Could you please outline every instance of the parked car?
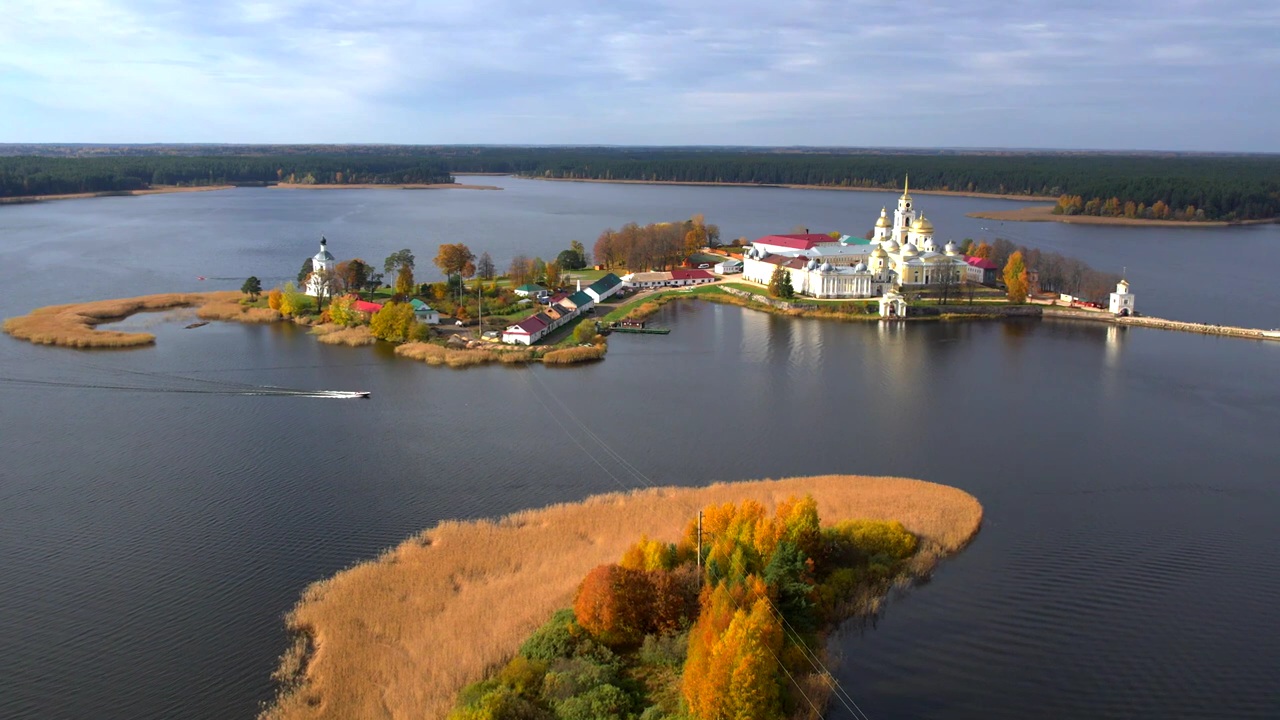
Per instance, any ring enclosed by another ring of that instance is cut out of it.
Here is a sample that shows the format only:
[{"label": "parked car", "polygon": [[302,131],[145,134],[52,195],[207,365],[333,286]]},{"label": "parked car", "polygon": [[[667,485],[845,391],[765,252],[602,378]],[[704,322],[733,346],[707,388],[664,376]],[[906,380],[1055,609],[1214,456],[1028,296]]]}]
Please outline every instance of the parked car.
[{"label": "parked car", "polygon": [[712,266],[708,263],[702,263],[697,266],[697,269],[708,269]]}]

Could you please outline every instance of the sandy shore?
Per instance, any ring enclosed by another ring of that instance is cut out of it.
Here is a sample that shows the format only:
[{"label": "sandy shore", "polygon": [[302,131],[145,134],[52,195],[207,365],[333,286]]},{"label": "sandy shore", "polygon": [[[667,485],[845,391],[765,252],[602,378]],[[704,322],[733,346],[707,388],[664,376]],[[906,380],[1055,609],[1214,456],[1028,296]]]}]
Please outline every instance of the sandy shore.
[{"label": "sandy shore", "polygon": [[281,696],[263,715],[265,719],[403,717],[443,718],[454,703],[457,691],[512,655],[524,639],[556,610],[570,605],[580,579],[594,566],[614,561],[643,534],[662,541],[676,541],[697,509],[711,504],[755,499],[771,510],[784,499],[812,494],[826,523],[849,519],[898,520],[922,539],[913,572],[926,575],[940,558],[960,550],[976,535],[983,511],[976,499],[959,489],[911,479],[836,475],[720,484],[702,488],[662,488],[593,497],[584,501],[517,513],[495,521],[445,522],[370,560],[310,586],[286,622],[299,641],[282,658],[277,677],[285,683]]},{"label": "sandy shore", "polygon": [[0,198],[0,205],[7,204],[19,204],[55,200],[69,200],[101,197],[130,196],[225,190],[234,188],[234,185],[215,185],[211,186],[163,186],[140,190],[122,191],[107,191],[83,193],[10,197]]},{"label": "sandy shore", "polygon": [[1001,211],[984,211],[967,213],[968,217],[1005,221],[1026,222],[1058,222],[1072,224],[1081,224],[1140,227],[1176,227],[1181,228],[1222,227],[1236,225],[1270,224],[1280,221],[1275,219],[1248,220],[1235,222],[1217,221],[1196,222],[1082,215],[1059,215],[1052,212],[1054,205],[1044,205]]},{"label": "sandy shore", "polygon": [[288,183],[277,183],[269,187],[281,189],[302,189],[315,190],[338,189],[375,189],[398,190],[449,189],[494,190],[503,190],[499,186],[450,183],[417,183],[395,184],[376,184],[372,183],[354,184],[310,184]]},{"label": "sandy shore", "polygon": [[[534,177],[529,179],[563,182],[654,185],[671,185],[721,187],[767,188],[780,188],[806,190],[819,190],[892,193],[901,194],[901,188],[885,188],[820,185],[711,182],[685,181],[665,181],[559,178]],[[1058,199],[1042,196],[967,192],[943,190],[925,190],[910,188],[911,194],[949,196],[1039,202]]]},{"label": "sandy shore", "polygon": [[238,304],[242,294],[237,291],[218,291],[202,293],[172,293],[44,307],[25,315],[5,320],[2,330],[11,336],[38,344],[80,348],[122,348],[155,344],[155,336],[149,333],[109,331],[98,331],[96,325],[124,319],[139,312],[149,312],[190,307],[196,308],[198,317],[207,320],[226,320],[244,322],[273,322],[282,318],[277,311],[264,308],[250,308]]}]

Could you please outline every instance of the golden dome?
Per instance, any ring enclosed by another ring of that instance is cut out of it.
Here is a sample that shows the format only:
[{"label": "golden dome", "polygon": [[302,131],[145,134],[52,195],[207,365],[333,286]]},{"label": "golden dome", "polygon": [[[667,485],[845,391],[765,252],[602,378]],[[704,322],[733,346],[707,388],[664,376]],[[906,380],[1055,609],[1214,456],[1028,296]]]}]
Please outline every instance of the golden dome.
[{"label": "golden dome", "polygon": [[886,228],[891,227],[891,224],[885,213],[885,212],[882,208],[882,213],[875,223],[875,227],[880,228]]},{"label": "golden dome", "polygon": [[887,255],[887,254],[883,247],[878,245],[871,251],[871,256],[876,257],[883,257]]},{"label": "golden dome", "polygon": [[914,232],[931,234],[934,230],[933,224],[922,215],[911,225],[911,228]]}]

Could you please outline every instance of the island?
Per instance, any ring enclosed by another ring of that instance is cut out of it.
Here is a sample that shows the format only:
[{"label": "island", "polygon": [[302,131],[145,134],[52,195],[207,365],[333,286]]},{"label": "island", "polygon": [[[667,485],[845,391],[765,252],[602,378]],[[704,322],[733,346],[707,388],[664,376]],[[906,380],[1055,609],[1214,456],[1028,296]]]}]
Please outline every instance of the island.
[{"label": "island", "polygon": [[[585,576],[599,565],[618,562],[637,542],[680,543],[696,525],[699,509],[758,502],[761,513],[770,514],[807,496],[829,528],[850,520],[899,522],[918,542],[900,568],[902,585],[929,575],[940,560],[960,550],[976,536],[982,521],[982,507],[975,498],[956,488],[904,478],[831,475],[721,484],[698,488],[659,487],[592,497],[581,502],[516,513],[500,519],[441,523],[375,558],[310,586],[285,621],[296,638],[275,675],[282,692],[262,717],[271,720],[394,716],[444,718],[456,703],[458,692],[515,656],[528,636],[573,603]],[[889,586],[873,583],[878,593],[863,600],[851,614],[875,614]],[[857,583],[845,587],[853,601]]]}]

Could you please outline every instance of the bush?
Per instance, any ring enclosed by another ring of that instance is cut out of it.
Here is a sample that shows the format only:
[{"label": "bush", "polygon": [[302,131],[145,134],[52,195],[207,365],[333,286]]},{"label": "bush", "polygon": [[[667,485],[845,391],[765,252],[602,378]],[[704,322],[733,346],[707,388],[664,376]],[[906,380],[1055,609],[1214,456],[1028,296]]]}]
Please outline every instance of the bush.
[{"label": "bush", "polygon": [[556,706],[556,716],[563,720],[624,720],[630,716],[633,701],[623,690],[613,685],[606,684],[597,687],[583,694],[569,698]]},{"label": "bush", "polygon": [[647,635],[644,640],[638,653],[639,661],[646,665],[679,668],[683,666],[687,655],[688,641],[688,632],[674,635]]},{"label": "bush", "polygon": [[551,619],[532,634],[520,648],[519,654],[529,659],[548,662],[559,659],[572,657],[587,634],[577,622],[572,609],[567,608],[555,612]]}]

